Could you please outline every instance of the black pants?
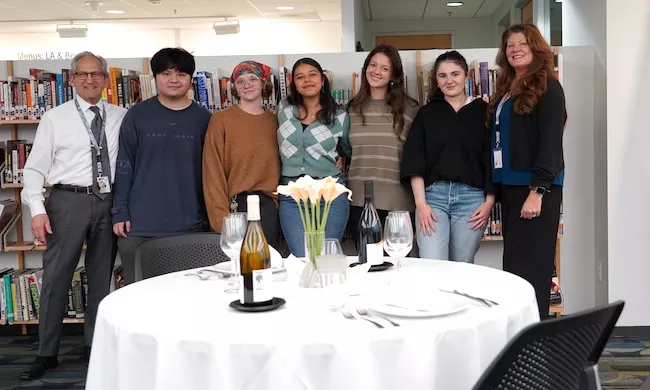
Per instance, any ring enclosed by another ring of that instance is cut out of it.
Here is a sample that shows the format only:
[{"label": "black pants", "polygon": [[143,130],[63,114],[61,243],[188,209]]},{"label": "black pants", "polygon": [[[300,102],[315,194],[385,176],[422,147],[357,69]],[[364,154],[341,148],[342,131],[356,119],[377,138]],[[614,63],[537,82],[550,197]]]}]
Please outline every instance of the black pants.
[{"label": "black pants", "polygon": [[84,339],[85,345],[91,346],[96,316],[99,303],[109,292],[112,269],[116,254],[116,237],[113,233],[110,209],[112,205],[112,193],[102,200],[92,194],[70,192],[55,187],[52,191],[48,202],[47,211],[53,233],[46,236],[47,248],[43,256],[43,277],[40,297],[39,330],[39,356],[54,356],[58,354],[65,310],[72,278],[79,261],[84,241],[88,244],[84,260],[88,288],[87,297],[87,308],[85,312]]},{"label": "black pants", "polygon": [[561,205],[562,201],[562,186],[552,186],[551,191],[543,196],[541,212],[538,217],[528,220],[520,217],[521,209],[530,192],[528,186],[509,186],[501,185],[500,191],[503,219],[503,234],[504,240],[503,269],[519,276],[531,283],[535,290],[541,319],[546,319],[549,313],[550,291],[556,251],[556,246]]},{"label": "black pants", "polygon": [[280,234],[281,230],[280,226],[278,208],[273,199],[267,195],[261,192],[245,192],[237,195],[236,200],[238,204],[238,212],[247,212],[247,195],[259,195],[260,199],[260,212],[262,228],[265,236],[269,245],[278,251],[280,244]]},{"label": "black pants", "polygon": [[[355,206],[350,206],[350,212],[347,227],[348,231],[353,238],[355,243],[355,247],[358,249],[359,234],[358,225],[363,211],[363,207]],[[382,225],[385,226],[385,222],[387,215],[388,217],[389,210],[385,210],[377,209],[377,212]],[[418,249],[417,249],[415,240],[414,238],[413,250],[409,253],[408,257],[418,257]],[[410,215],[412,223],[414,234],[415,232],[415,213],[411,212]],[[388,256],[386,252],[384,256]]]}]

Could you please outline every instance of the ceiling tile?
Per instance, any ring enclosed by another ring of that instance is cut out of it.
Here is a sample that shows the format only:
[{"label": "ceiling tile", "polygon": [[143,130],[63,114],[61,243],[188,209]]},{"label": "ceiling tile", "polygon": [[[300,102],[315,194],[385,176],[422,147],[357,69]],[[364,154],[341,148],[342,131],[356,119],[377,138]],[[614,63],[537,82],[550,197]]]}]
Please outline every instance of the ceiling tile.
[{"label": "ceiling tile", "polygon": [[500,6],[503,1],[504,0],[485,0],[480,8],[477,12],[475,17],[491,17],[497,10]]},{"label": "ceiling tile", "polygon": [[[315,11],[320,20],[340,20],[340,0],[252,0],[248,1],[244,0],[160,0],[160,5],[151,5],[148,0],[100,0],[104,4],[94,13],[86,3],[87,0],[0,0],[0,21],[27,20],[55,20],[63,22],[73,20],[123,19],[135,18],[200,17],[211,18],[216,16],[231,15],[241,19],[256,19],[268,17],[276,18],[281,14],[275,8],[280,5],[290,5],[295,7],[295,13],[313,15]],[[126,13],[120,15],[108,14],[104,11],[111,9],[121,10]]]},{"label": "ceiling tile", "polygon": [[401,0],[397,1],[383,0],[370,0],[370,13],[373,21],[382,20],[413,19],[421,19],[423,13],[425,8],[426,0]]}]

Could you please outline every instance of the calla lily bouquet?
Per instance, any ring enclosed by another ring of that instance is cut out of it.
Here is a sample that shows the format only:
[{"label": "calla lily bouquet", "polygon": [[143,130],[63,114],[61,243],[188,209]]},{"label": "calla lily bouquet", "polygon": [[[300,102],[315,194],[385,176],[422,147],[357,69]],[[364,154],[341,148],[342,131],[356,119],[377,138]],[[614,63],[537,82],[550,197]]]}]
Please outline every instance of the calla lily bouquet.
[{"label": "calla lily bouquet", "polygon": [[[329,177],[317,180],[309,176],[303,176],[295,181],[291,181],[286,185],[278,185],[276,194],[288,196],[294,199],[297,203],[305,233],[305,251],[307,256],[315,268],[317,268],[316,257],[322,252],[324,241],[324,233],[331,204],[338,196],[344,193],[348,193],[348,198],[351,202],[351,191],[343,185],[338,183],[336,179]],[[323,205],[323,209],[321,213],[321,205]]]}]

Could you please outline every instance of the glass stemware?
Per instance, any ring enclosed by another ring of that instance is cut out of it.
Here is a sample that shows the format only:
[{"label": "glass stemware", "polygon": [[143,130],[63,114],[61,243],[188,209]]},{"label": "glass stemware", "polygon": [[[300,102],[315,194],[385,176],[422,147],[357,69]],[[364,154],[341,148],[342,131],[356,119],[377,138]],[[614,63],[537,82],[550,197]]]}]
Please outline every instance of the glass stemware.
[{"label": "glass stemware", "polygon": [[231,270],[233,275],[228,287],[224,292],[231,293],[238,293],[240,287],[239,282],[240,270],[240,266],[239,262],[241,249],[246,232],[247,226],[247,222],[246,213],[237,212],[227,215],[223,220],[221,232],[220,243],[222,251],[231,259]]},{"label": "glass stemware", "polygon": [[391,211],[387,216],[384,227],[384,249],[391,258],[395,258],[398,271],[401,269],[401,258],[407,257],[413,247],[414,236],[412,223],[410,215],[407,211]]}]

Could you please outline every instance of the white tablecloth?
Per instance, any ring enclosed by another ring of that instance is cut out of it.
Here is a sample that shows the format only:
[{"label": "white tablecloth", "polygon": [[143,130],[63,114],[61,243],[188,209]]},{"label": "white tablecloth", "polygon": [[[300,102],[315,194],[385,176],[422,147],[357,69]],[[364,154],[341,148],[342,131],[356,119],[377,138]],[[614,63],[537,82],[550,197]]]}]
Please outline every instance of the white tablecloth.
[{"label": "white tablecloth", "polygon": [[491,268],[462,263],[421,259],[404,259],[400,273],[394,267],[387,271],[367,274],[366,295],[349,299],[369,299],[379,290],[384,290],[396,281],[422,285],[425,280],[433,286],[449,287],[497,301],[500,305],[489,308],[476,306],[452,315],[427,319],[393,318],[402,326],[380,329],[365,321],[345,319],[341,314],[310,305],[304,295],[279,283],[277,296],[285,296],[287,303],[281,309],[264,313],[243,313],[230,308],[228,304],[239,296],[223,293],[228,279],[200,280],[177,273],[149,279],[117,290],[101,302],[97,318],[86,388],[90,390],[195,390],[225,389],[248,390],[348,390],[394,390],[398,389],[457,390],[469,389],[509,340],[524,327],[539,320],[534,290],[530,284],[517,276]]}]

